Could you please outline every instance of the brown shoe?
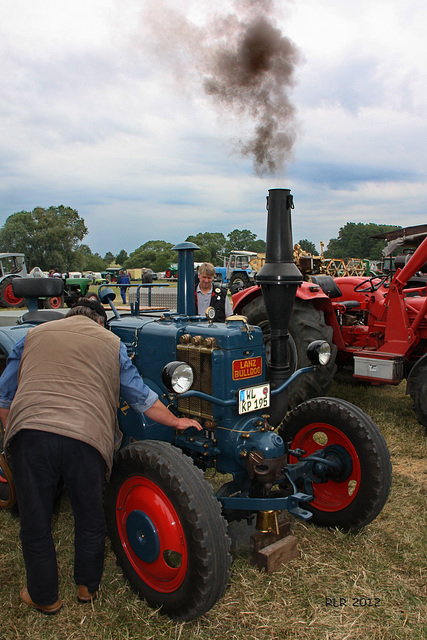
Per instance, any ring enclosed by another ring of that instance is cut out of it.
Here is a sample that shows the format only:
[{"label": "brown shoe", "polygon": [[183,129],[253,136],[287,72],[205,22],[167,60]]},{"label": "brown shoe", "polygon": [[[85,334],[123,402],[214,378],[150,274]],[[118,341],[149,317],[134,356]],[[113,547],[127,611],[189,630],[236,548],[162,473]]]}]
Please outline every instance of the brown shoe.
[{"label": "brown shoe", "polygon": [[54,604],[48,605],[39,605],[33,602],[28,592],[27,588],[23,588],[20,593],[20,597],[22,602],[27,605],[32,607],[43,613],[51,615],[56,614],[62,607],[62,602],[58,599]]},{"label": "brown shoe", "polygon": [[86,586],[80,585],[78,585],[78,593],[77,598],[79,602],[83,603],[87,603],[91,602],[96,599],[97,595],[97,592],[90,593]]}]

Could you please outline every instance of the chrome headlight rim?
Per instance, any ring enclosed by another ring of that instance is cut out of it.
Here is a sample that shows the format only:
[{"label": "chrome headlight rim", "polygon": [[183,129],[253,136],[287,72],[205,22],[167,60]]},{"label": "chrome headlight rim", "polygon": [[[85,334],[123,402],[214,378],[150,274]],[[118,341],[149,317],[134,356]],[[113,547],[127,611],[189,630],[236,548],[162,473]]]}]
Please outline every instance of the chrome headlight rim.
[{"label": "chrome headlight rim", "polygon": [[181,361],[173,361],[166,364],[161,373],[163,383],[168,390],[175,393],[180,394],[184,393],[192,387],[194,380],[194,372],[192,367],[188,363]]},{"label": "chrome headlight rim", "polygon": [[307,348],[307,355],[310,360],[314,365],[325,366],[328,364],[331,358],[331,349],[330,345],[327,341],[321,340],[315,340],[310,343]]}]

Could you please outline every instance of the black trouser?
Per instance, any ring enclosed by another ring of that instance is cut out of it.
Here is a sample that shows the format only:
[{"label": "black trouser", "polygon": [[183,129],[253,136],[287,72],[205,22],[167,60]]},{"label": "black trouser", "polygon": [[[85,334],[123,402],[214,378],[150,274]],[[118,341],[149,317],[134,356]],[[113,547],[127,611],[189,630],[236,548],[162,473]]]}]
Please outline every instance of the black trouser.
[{"label": "black trouser", "polygon": [[58,576],[56,554],[51,531],[51,523],[55,496],[59,480],[62,475],[67,488],[74,516],[75,536],[74,578],[77,584],[86,586],[91,594],[98,588],[103,569],[105,538],[105,519],[103,507],[103,490],[105,478],[106,464],[100,453],[90,445],[75,439],[43,431],[22,429],[11,440],[12,469],[17,495],[21,528],[20,536],[27,575],[27,589],[34,603],[41,605],[53,604],[58,598]]}]

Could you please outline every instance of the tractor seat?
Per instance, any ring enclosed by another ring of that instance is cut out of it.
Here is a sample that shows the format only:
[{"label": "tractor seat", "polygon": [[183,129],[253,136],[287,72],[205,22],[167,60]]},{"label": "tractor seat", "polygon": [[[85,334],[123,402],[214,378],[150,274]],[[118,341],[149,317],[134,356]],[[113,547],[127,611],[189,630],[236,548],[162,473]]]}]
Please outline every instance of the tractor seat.
[{"label": "tractor seat", "polygon": [[[328,297],[332,299],[340,297],[343,295],[340,289],[334,279],[329,275],[319,275],[315,276],[311,276],[311,281],[315,284],[317,284]],[[341,304],[348,310],[360,307],[360,302],[356,300],[348,300],[344,301],[340,301],[339,304]]]},{"label": "tractor seat", "polygon": [[332,298],[341,297],[342,293],[332,276],[328,275],[319,275],[315,276],[311,276],[311,281],[319,286],[328,297]]},{"label": "tractor seat", "polygon": [[27,298],[29,310],[20,317],[20,324],[25,322],[40,324],[48,321],[61,319],[64,317],[63,313],[55,310],[47,309],[38,310],[38,297],[51,297],[62,296],[64,287],[62,279],[58,278],[39,278],[27,277],[25,278],[16,278],[12,280],[12,287],[14,295],[19,298],[22,297]]},{"label": "tractor seat", "polygon": [[29,311],[23,314],[20,319],[20,323],[31,323],[40,324],[48,321],[55,320],[64,319],[64,314],[58,311],[54,310],[45,310],[37,310]]},{"label": "tractor seat", "polygon": [[26,277],[24,278],[14,278],[12,281],[12,287],[14,295],[18,298],[24,297],[25,298],[52,297],[63,295],[64,282],[59,278],[40,278]]}]

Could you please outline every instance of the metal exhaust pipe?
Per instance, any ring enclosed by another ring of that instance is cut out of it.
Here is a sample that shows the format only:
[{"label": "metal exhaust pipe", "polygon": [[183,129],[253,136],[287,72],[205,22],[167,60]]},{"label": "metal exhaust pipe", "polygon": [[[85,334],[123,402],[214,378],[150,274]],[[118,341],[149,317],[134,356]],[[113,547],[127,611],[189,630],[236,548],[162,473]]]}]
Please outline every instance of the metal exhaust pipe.
[{"label": "metal exhaust pipe", "polygon": [[177,294],[177,313],[181,315],[195,316],[194,258],[194,250],[200,249],[197,245],[191,242],[183,242],[173,247],[173,250],[178,251],[178,271]]},{"label": "metal exhaust pipe", "polygon": [[[256,281],[261,287],[262,292],[271,330],[271,361],[269,365],[269,376],[272,389],[278,388],[290,375],[290,370],[288,354],[288,328],[293,308],[296,291],[303,279],[293,260],[293,245],[291,221],[291,211],[293,207],[293,197],[288,189],[270,189],[267,199],[267,208],[268,214],[266,240],[266,258],[265,263],[256,276]],[[272,397],[270,412],[270,424],[275,427],[281,423],[288,409],[288,394],[286,390],[276,396]]]}]

